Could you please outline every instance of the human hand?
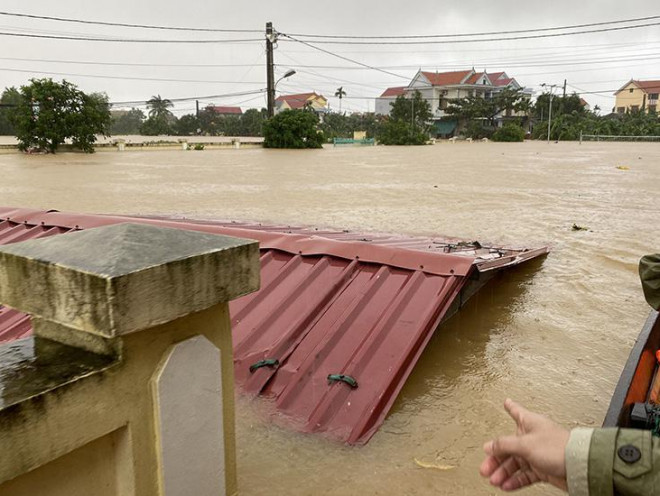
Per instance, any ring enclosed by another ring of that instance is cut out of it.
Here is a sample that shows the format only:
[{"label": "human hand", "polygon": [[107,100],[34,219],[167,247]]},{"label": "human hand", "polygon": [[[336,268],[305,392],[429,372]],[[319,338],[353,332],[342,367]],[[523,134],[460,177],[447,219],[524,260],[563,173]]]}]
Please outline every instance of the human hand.
[{"label": "human hand", "polygon": [[547,482],[567,492],[565,457],[565,448],[569,439],[569,431],[563,428],[546,417],[527,410],[510,399],[506,399],[504,405],[505,409],[517,424],[517,435],[503,436],[487,442],[483,447],[487,456],[480,466],[480,475],[488,478],[491,484],[505,491],[513,491],[540,482]]}]

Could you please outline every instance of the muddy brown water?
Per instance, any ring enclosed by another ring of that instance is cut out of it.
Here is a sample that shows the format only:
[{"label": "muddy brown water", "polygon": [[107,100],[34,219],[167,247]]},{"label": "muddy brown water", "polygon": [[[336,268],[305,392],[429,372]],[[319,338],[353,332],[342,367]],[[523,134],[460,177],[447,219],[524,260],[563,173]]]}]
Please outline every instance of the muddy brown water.
[{"label": "muddy brown water", "polygon": [[[660,249],[660,143],[603,143],[445,144],[415,148],[330,148],[314,151],[241,150],[101,152],[94,155],[68,154],[49,156],[0,155],[0,203],[4,205],[98,213],[165,214],[203,218],[250,220],[414,234],[444,234],[474,240],[530,246],[548,244],[553,250],[544,262],[529,264],[489,285],[435,335],[381,429],[365,447],[348,447],[274,427],[263,417],[263,402],[237,398],[238,471],[241,495],[340,495],[478,495],[497,494],[477,475],[482,443],[493,435],[510,431],[513,425],[500,408],[508,395],[566,425],[600,425],[622,367],[647,314],[636,272],[638,257]],[[538,487],[527,494],[558,494],[552,488]],[[589,230],[576,232],[570,228],[575,223]],[[445,469],[420,467],[415,460]]]}]

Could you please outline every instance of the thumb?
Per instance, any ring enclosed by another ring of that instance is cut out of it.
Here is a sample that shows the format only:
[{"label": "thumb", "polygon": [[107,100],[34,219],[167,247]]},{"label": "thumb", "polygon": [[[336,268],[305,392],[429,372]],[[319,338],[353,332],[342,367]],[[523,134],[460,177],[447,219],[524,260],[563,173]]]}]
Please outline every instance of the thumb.
[{"label": "thumb", "polygon": [[484,445],[484,450],[487,455],[502,458],[510,456],[514,456],[525,457],[527,453],[526,447],[522,440],[522,438],[518,436],[502,436],[489,442]]},{"label": "thumb", "polygon": [[519,404],[508,398],[506,398],[504,405],[505,409],[507,412],[516,423],[518,427],[524,427],[525,418],[529,417],[531,412]]}]

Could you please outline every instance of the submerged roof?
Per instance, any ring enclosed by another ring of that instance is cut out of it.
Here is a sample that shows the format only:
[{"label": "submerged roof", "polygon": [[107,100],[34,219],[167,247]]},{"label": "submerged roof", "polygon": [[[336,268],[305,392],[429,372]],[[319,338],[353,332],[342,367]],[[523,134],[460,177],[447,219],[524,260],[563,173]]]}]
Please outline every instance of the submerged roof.
[{"label": "submerged roof", "polygon": [[[255,239],[260,242],[262,287],[259,291],[230,303],[236,385],[244,394],[269,396],[278,414],[275,418],[293,428],[305,432],[318,432],[348,443],[364,443],[377,431],[438,324],[458,308],[463,298],[462,293],[479,273],[486,273],[536,257],[547,252],[546,248],[530,250],[482,247],[478,242],[465,243],[454,239],[409,238],[386,235],[367,235],[348,232],[225,222],[74,214],[23,209],[0,208],[0,245],[122,222],[142,222],[157,225]],[[28,335],[32,331],[26,314],[0,307],[0,342],[8,342]]]}]

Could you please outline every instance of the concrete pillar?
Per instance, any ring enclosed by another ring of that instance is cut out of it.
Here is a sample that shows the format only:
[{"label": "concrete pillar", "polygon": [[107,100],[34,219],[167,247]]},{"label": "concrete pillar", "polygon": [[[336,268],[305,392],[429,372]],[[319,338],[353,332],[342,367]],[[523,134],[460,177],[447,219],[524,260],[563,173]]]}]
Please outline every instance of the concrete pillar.
[{"label": "concrete pillar", "polygon": [[120,151],[125,151],[125,140],[121,139],[117,139],[116,144],[119,152]]},{"label": "concrete pillar", "polygon": [[232,346],[227,302],[259,288],[258,246],[257,242],[208,234],[136,224],[119,224],[0,247],[0,303],[31,314],[36,335],[0,347],[0,437],[8,448],[0,451],[0,494],[25,495],[201,495],[236,494]]},{"label": "concrete pillar", "polygon": [[189,146],[188,141],[183,139],[179,140],[180,144],[181,143],[183,151],[188,150]]},{"label": "concrete pillar", "polygon": [[241,144],[240,139],[236,138],[232,139],[232,147],[235,149],[240,149]]}]

